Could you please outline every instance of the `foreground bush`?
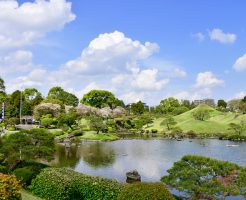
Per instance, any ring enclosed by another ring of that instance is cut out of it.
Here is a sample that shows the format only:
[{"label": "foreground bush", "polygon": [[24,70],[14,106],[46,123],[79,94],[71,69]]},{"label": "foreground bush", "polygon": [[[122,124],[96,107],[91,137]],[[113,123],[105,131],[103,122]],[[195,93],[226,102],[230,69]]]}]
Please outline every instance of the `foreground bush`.
[{"label": "foreground bush", "polygon": [[20,185],[18,181],[16,180],[15,176],[2,174],[0,172],[0,200],[19,200],[21,199],[21,195],[19,191],[20,189]]},{"label": "foreground bush", "polygon": [[130,184],[124,187],[118,197],[117,200],[175,200],[175,199],[170,192],[166,189],[162,183],[133,183],[135,184]]},{"label": "foreground bush", "polygon": [[229,195],[241,195],[246,196],[246,168],[233,163],[218,160],[206,157],[194,155],[186,155],[179,161],[174,163],[173,167],[166,171],[170,174],[161,178],[162,181],[171,187],[185,193],[194,199],[214,199],[219,198],[223,199]]},{"label": "foreground bush", "polygon": [[49,200],[83,200],[81,199],[88,200],[94,199],[107,200],[113,200],[117,198],[118,194],[123,186],[124,185],[114,180],[97,177],[93,177],[78,173],[72,170],[64,168],[46,168],[33,180],[30,189],[32,193],[42,198]]}]

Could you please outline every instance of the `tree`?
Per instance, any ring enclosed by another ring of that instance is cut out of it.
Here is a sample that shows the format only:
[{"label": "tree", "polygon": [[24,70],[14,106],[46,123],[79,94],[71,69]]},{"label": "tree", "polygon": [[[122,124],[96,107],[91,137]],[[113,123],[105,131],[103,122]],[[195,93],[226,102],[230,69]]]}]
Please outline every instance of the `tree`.
[{"label": "tree", "polygon": [[209,110],[205,108],[197,108],[197,110],[196,110],[192,113],[195,120],[198,120],[203,121],[209,118],[210,117]]},{"label": "tree", "polygon": [[144,113],[144,104],[140,101],[136,102],[138,103],[133,103],[129,106],[132,106],[130,108],[131,112],[135,115],[140,115]]},{"label": "tree", "polygon": [[222,99],[218,100],[217,106],[220,108],[226,108],[227,107],[227,103]]},{"label": "tree", "polygon": [[65,125],[66,125],[73,130],[74,129],[73,126],[77,124],[78,115],[75,110],[72,110],[72,109],[67,113],[62,113],[58,116],[57,120],[58,122],[58,126],[61,127]]},{"label": "tree", "polygon": [[165,114],[170,113],[176,108],[180,106],[180,104],[178,100],[172,97],[167,98],[169,99],[165,99],[161,100],[159,107],[158,105],[157,108],[158,112],[162,114]]},{"label": "tree", "polygon": [[246,182],[245,177],[244,179],[246,167],[241,167],[233,163],[218,160],[201,156],[193,155],[186,155],[179,161],[174,163],[173,167],[166,171],[170,174],[161,178],[162,181],[169,186],[187,194],[190,196],[190,199],[224,199],[228,195],[236,195],[243,194],[245,188]]},{"label": "tree", "polygon": [[44,129],[34,129],[30,130],[23,130],[23,131],[11,134],[4,140],[3,141],[3,145],[1,149],[1,153],[2,151],[6,157],[8,164],[14,164],[18,162],[19,161],[27,160],[44,159],[49,160],[54,157],[53,156],[55,148],[54,141],[54,136],[48,131]]},{"label": "tree", "polygon": [[242,111],[245,115],[246,111],[246,96],[240,101],[239,106],[240,111]]},{"label": "tree", "polygon": [[235,111],[239,110],[240,101],[242,100],[239,99],[233,99],[228,102],[229,110],[234,112]]},{"label": "tree", "polygon": [[80,102],[86,105],[87,105],[98,108],[109,107],[112,109],[118,107],[116,106],[120,106],[124,107],[124,105],[123,101],[120,100],[115,97],[114,94],[108,91],[104,90],[91,90],[91,91],[84,95]]},{"label": "tree", "polygon": [[105,126],[103,119],[100,117],[95,116],[91,116],[90,119],[90,127],[92,130],[96,130],[97,131],[97,135],[100,131],[102,131],[106,128],[106,124]]},{"label": "tree", "polygon": [[173,126],[177,124],[177,123],[171,115],[167,115],[163,121],[162,121],[160,125],[165,126],[166,126],[169,131],[172,127]]},{"label": "tree", "polygon": [[57,117],[61,111],[61,106],[58,104],[47,103],[43,103],[38,105],[34,108],[34,115],[36,120],[40,120],[42,116],[49,114],[50,114],[54,117]]},{"label": "tree", "polygon": [[0,77],[0,91],[5,93],[5,84],[4,80]]},{"label": "tree", "polygon": [[173,109],[172,114],[175,115],[179,115],[185,112],[190,111],[188,110],[190,109],[185,106],[179,106],[181,107],[177,107]]},{"label": "tree", "polygon": [[75,95],[64,90],[63,88],[57,86],[52,88],[51,88],[48,93],[48,98],[55,99],[56,99],[62,102],[63,104],[73,106],[78,106],[79,101],[77,97]]}]

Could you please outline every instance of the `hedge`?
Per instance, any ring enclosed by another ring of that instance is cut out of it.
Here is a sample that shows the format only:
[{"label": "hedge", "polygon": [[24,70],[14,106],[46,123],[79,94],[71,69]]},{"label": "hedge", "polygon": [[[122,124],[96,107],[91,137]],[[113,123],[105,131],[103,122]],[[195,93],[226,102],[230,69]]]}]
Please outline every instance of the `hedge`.
[{"label": "hedge", "polygon": [[21,195],[19,189],[20,191],[20,185],[15,176],[11,175],[1,174],[0,172],[0,200],[21,200]]},{"label": "hedge", "polygon": [[32,193],[42,198],[49,200],[89,200],[93,199],[108,200],[116,200],[118,195],[124,184],[118,182],[114,180],[98,177],[93,177],[76,172],[70,169],[64,168],[47,168],[42,170],[42,171],[32,182],[30,189]]},{"label": "hedge", "polygon": [[175,199],[171,193],[166,189],[162,183],[133,183],[135,184],[130,184],[125,186],[120,193],[117,199],[118,200],[175,200]]}]

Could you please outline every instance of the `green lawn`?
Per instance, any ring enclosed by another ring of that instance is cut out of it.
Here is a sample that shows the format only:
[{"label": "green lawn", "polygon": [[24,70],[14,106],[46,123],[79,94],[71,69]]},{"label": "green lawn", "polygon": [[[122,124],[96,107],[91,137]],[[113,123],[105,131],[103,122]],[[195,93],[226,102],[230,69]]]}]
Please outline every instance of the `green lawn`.
[{"label": "green lawn", "polygon": [[91,140],[96,140],[109,141],[109,140],[111,141],[119,139],[119,137],[118,136],[114,134],[102,133],[97,134],[96,131],[88,131],[86,132],[85,132],[83,136],[79,137],[82,139]]},{"label": "green lawn", "polygon": [[44,200],[40,198],[33,195],[25,190],[22,189],[21,192],[22,200]]},{"label": "green lawn", "polygon": [[[204,105],[200,105],[192,110],[186,112],[180,115],[174,117],[175,121],[177,122],[176,127],[180,127],[184,132],[187,132],[191,130],[197,133],[203,133],[210,134],[223,133],[228,134],[232,132],[229,129],[229,124],[232,123],[239,123],[242,121],[246,121],[246,115],[234,113],[226,113],[218,111],[208,106]],[[210,118],[204,121],[195,120],[193,117],[192,113],[200,107],[203,107],[209,110],[210,116]],[[160,133],[162,131],[164,132],[168,132],[167,128],[159,124],[163,121],[164,117],[160,117],[162,118],[155,119],[153,124],[148,128],[149,130],[153,129],[157,129]],[[242,134],[246,135],[246,131]]]}]

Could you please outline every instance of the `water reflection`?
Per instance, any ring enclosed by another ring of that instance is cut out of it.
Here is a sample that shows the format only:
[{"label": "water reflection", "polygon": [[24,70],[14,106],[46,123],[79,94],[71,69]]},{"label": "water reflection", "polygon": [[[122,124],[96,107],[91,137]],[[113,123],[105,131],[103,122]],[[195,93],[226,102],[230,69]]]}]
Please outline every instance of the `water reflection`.
[{"label": "water reflection", "polygon": [[245,154],[246,150],[246,142],[241,142],[238,147],[227,147],[226,144],[234,144],[233,142],[216,140],[201,140],[195,139],[191,141],[189,140],[180,141],[172,140],[138,140],[135,139],[131,140],[122,140],[111,142],[83,142],[77,146],[73,146],[70,148],[66,148],[62,146],[57,147],[56,160],[52,163],[57,163],[58,166],[70,167],[79,172],[95,176],[101,176],[116,179],[125,183],[126,178],[125,173],[135,169],[139,172],[143,181],[159,181],[161,177],[167,173],[167,169],[171,168],[174,162],[180,160],[184,154],[196,154],[234,162],[240,165],[246,165],[246,158]]},{"label": "water reflection", "polygon": [[104,145],[104,143],[98,142],[86,142],[88,143],[83,143],[79,149],[80,154],[83,159],[84,163],[85,162],[92,167],[96,168],[105,167],[114,163],[115,159],[115,153],[113,148],[109,146]]}]

